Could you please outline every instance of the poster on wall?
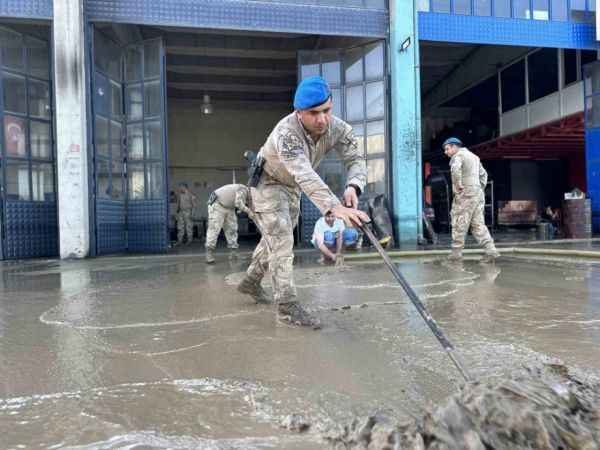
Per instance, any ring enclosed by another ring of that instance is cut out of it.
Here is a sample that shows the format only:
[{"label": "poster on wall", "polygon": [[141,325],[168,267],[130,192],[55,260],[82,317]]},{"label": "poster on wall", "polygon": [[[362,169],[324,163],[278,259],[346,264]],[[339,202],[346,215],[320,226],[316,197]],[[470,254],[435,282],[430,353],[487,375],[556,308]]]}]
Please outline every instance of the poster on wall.
[{"label": "poster on wall", "polygon": [[11,157],[26,157],[26,139],[25,132],[26,124],[24,119],[11,116],[5,116],[5,131],[4,129],[5,134],[6,156]]}]

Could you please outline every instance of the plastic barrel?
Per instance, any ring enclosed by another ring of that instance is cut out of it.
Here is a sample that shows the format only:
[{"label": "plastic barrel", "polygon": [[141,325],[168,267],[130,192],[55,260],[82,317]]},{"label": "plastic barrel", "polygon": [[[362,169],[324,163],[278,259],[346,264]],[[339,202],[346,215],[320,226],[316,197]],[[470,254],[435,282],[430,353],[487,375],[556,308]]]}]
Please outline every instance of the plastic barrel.
[{"label": "plastic barrel", "polygon": [[573,199],[563,201],[563,223],[565,231],[566,238],[584,239],[592,237],[592,221],[591,200],[587,199]]}]

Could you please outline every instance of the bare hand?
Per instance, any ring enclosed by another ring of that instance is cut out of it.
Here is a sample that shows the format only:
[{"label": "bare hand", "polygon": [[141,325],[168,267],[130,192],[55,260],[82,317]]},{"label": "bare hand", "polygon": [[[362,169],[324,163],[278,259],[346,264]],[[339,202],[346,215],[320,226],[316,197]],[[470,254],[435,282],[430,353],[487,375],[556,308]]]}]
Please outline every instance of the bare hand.
[{"label": "bare hand", "polygon": [[356,190],[353,186],[348,186],[345,191],[343,195],[343,202],[345,206],[356,209],[358,208],[358,196]]},{"label": "bare hand", "polygon": [[336,255],[335,264],[336,267],[340,267],[344,266],[344,256],[340,254],[341,255]]},{"label": "bare hand", "polygon": [[362,211],[354,208],[349,208],[339,204],[334,206],[331,210],[335,217],[343,220],[347,227],[353,227],[356,225],[360,226],[364,223],[370,222],[370,219],[368,215]]}]

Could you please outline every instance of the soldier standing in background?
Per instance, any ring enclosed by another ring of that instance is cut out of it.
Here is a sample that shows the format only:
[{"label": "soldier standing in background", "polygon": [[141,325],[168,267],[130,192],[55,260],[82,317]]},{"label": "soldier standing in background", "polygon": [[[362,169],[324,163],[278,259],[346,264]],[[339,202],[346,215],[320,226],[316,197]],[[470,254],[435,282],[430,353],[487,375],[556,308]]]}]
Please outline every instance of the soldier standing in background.
[{"label": "soldier standing in background", "polygon": [[179,245],[183,244],[184,235],[187,235],[187,245],[191,244],[193,241],[193,228],[192,215],[193,209],[197,204],[197,198],[189,189],[187,183],[183,182],[179,184],[179,193],[177,201],[177,226],[178,230],[177,241],[175,245]]}]

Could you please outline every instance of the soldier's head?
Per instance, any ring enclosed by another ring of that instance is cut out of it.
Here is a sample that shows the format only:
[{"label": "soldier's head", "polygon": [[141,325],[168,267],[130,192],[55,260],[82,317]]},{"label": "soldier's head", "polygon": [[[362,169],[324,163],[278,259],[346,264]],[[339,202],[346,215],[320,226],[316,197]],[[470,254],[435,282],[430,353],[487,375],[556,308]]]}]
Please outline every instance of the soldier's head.
[{"label": "soldier's head", "polygon": [[179,189],[180,193],[184,193],[187,192],[188,188],[188,187],[187,183],[183,182],[179,183]]},{"label": "soldier's head", "polygon": [[309,133],[321,136],[327,131],[331,119],[333,106],[330,88],[325,80],[321,77],[317,76],[313,76],[305,79],[298,85],[294,99],[294,107],[298,116],[300,121]]},{"label": "soldier's head", "polygon": [[444,152],[446,156],[451,157],[463,146],[463,144],[459,139],[455,137],[452,137],[445,140],[442,146]]},{"label": "soldier's head", "polygon": [[324,217],[325,221],[329,227],[333,226],[335,222],[335,218],[334,214],[330,211],[328,211],[325,215]]}]

